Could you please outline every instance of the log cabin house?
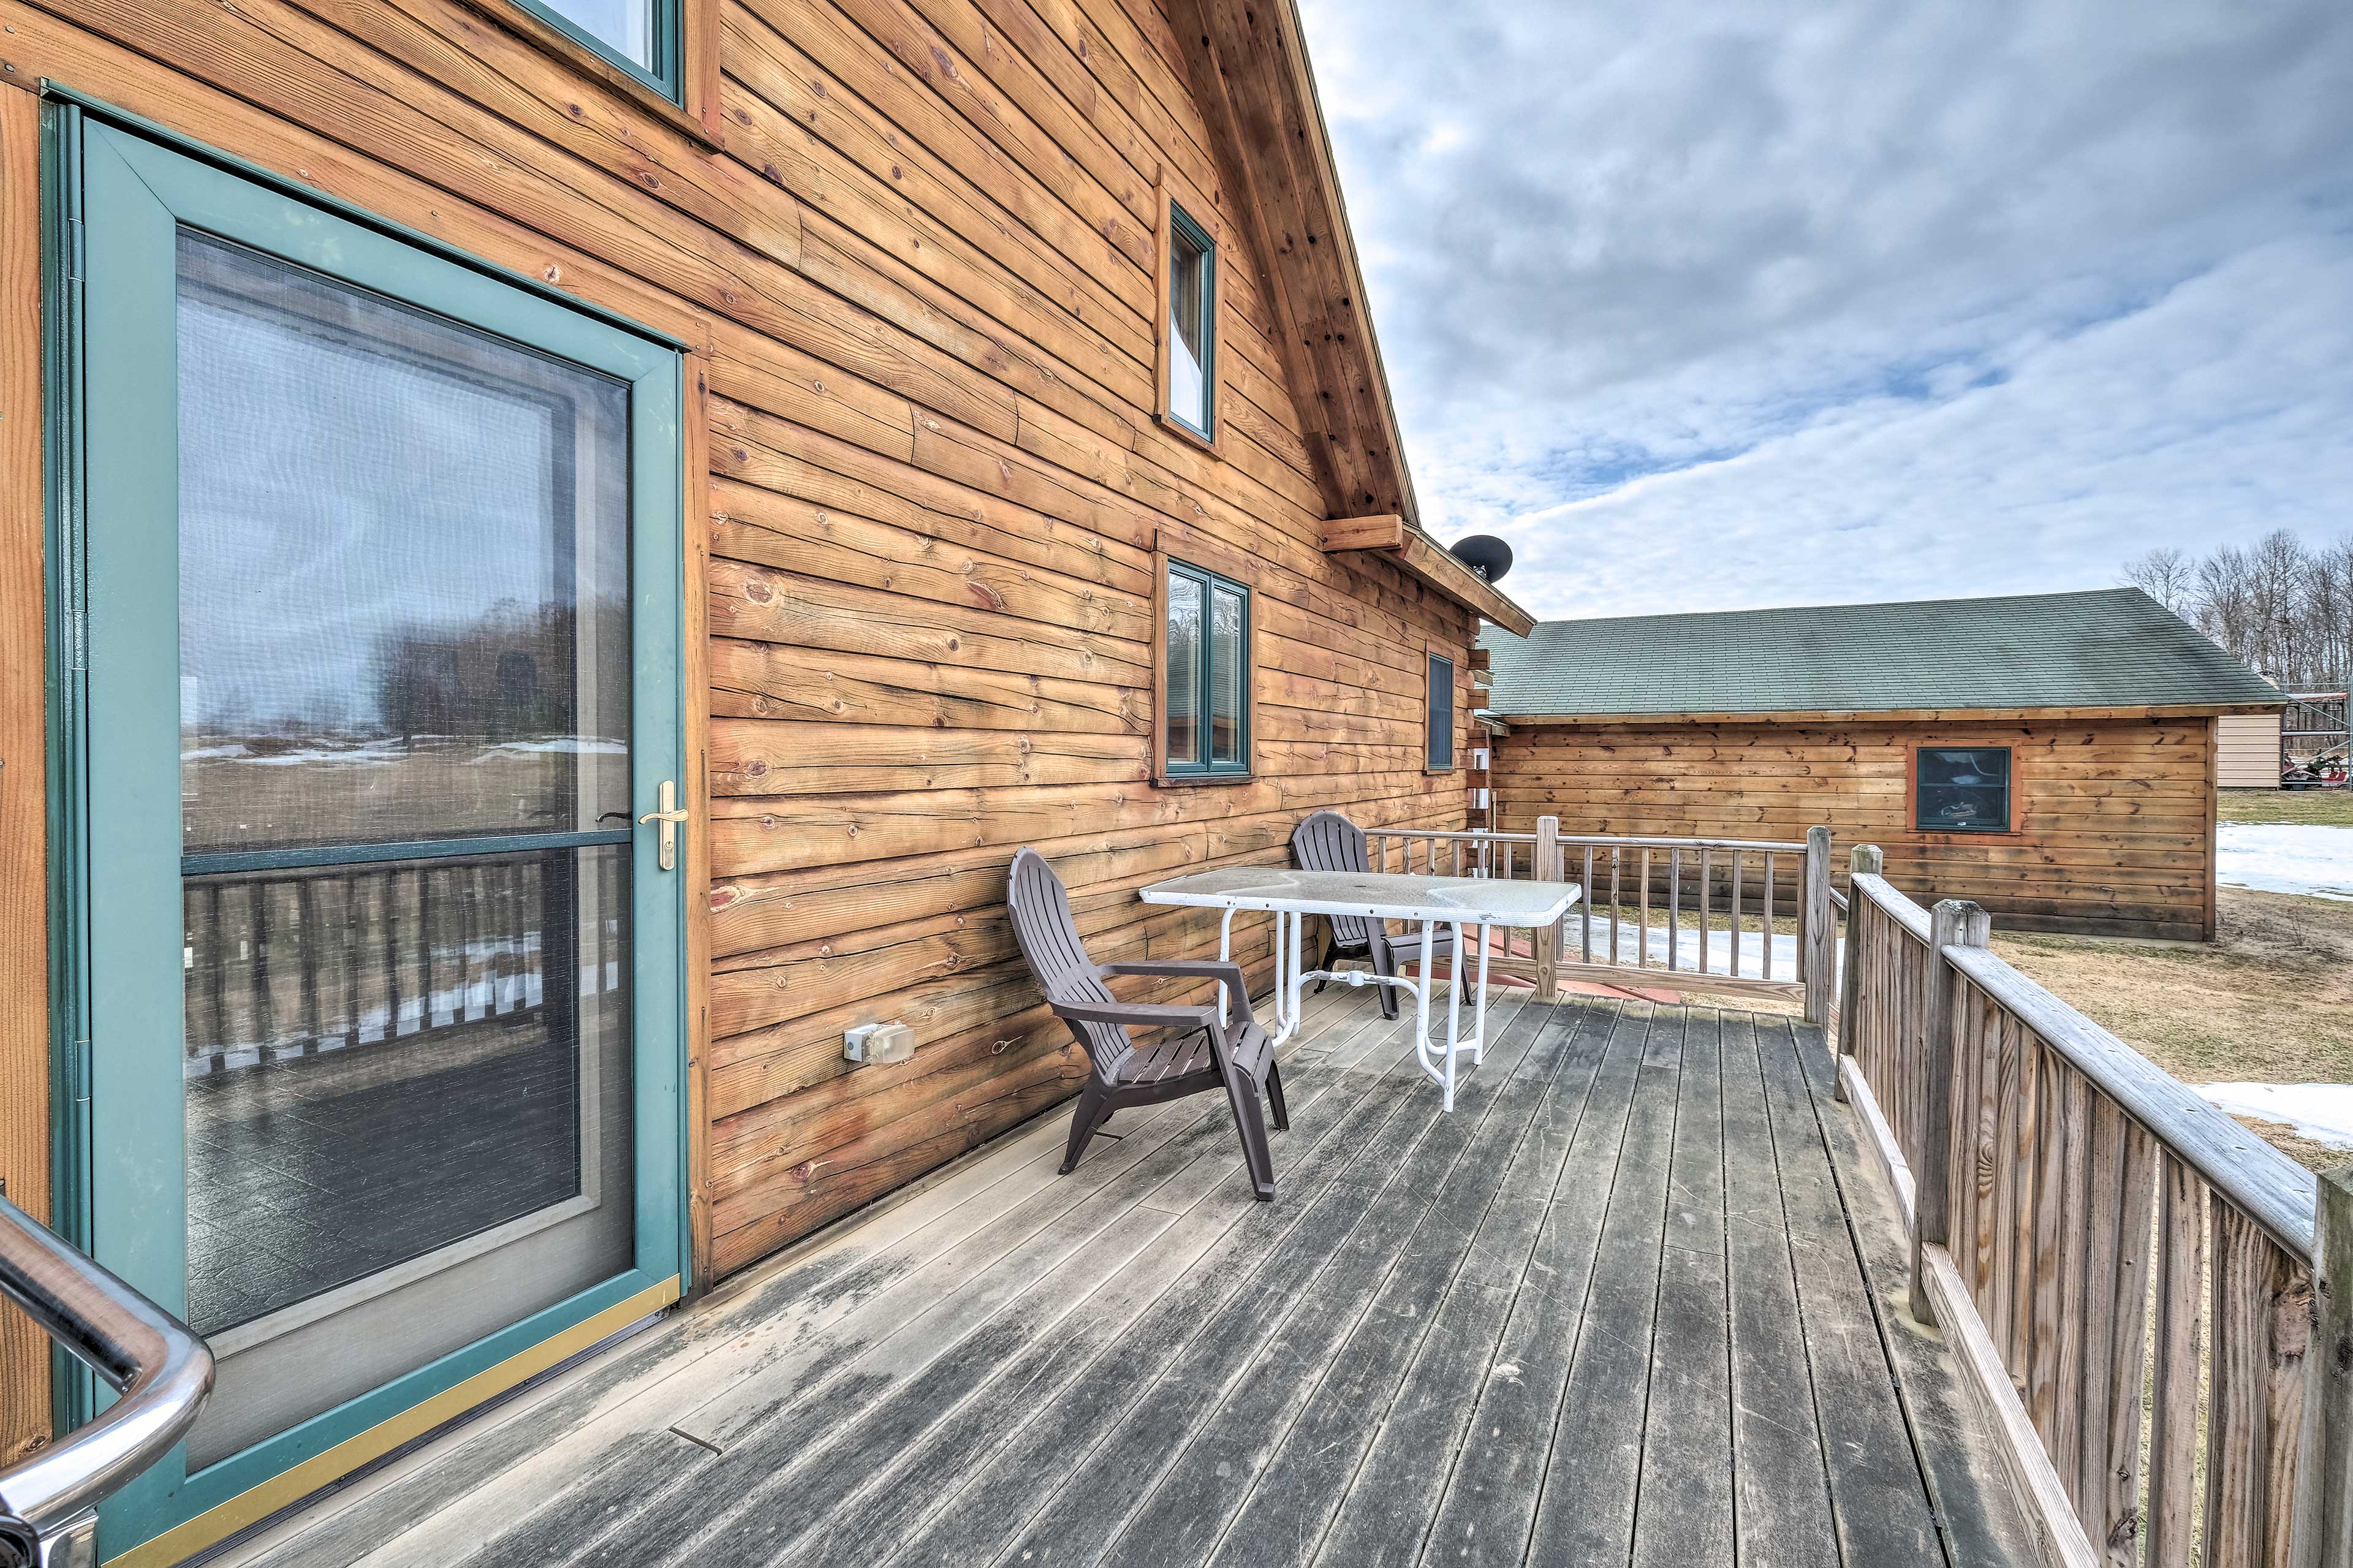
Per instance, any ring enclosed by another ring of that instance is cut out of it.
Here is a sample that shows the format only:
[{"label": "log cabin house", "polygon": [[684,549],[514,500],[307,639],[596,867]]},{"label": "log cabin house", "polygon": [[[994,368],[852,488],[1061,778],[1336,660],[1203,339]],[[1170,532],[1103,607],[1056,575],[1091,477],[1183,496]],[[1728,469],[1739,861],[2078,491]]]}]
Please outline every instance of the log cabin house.
[{"label": "log cabin house", "polygon": [[[1139,905],[1134,889],[1179,868],[1281,858],[1293,821],[1329,805],[1374,826],[1461,828],[1473,634],[1532,619],[1432,542],[1416,506],[1293,6],[1192,0],[0,0],[0,483],[4,483],[0,1171],[8,1195],[212,1340],[219,1384],[186,1446],[107,1505],[99,1546],[109,1562],[174,1562],[944,1163],[1071,1093],[1084,1068],[1023,973],[1000,917],[1006,862],[1026,842],[1055,858],[1099,959],[1213,952],[1216,922]],[[10,1313],[0,1345],[0,1464],[91,1415],[99,1391]],[[844,1031],[890,1020],[913,1028],[911,1060],[851,1064]]]},{"label": "log cabin house", "polygon": [[2214,937],[2217,726],[2235,715],[2277,716],[2284,696],[2137,588],[2088,593],[1546,622],[1528,637],[1482,637],[1493,676],[1484,710],[1504,732],[1488,736],[1495,827],[1526,832],[1539,816],[1557,816],[1561,834],[1788,839],[1826,822],[1841,845],[1881,845],[1889,879],[1924,897],[1973,899],[2010,929],[2205,941]]},{"label": "log cabin house", "polygon": [[[1064,1181],[1042,1121],[1082,1072],[1017,962],[998,911],[1013,848],[1050,855],[1096,959],[1214,952],[1216,921],[1138,902],[1141,883],[1213,864],[1280,860],[1297,819],[1329,805],[1422,850],[1561,880],[1556,821],[1525,842],[1463,833],[1475,638],[1533,619],[1431,542],[1411,492],[1293,5],[1199,0],[0,0],[0,1288],[132,1387],[117,1403],[25,1312],[0,1310],[0,1562],[163,1565],[223,1549],[246,1564],[963,1561],[1371,1562],[1698,1561],[1735,1540],[1777,1562],[2085,1562],[2148,1522],[2149,1562],[2346,1562],[2352,1450],[2341,1343],[2353,1179],[2323,1188],[1992,958],[1935,939],[1971,929],[1867,875],[1850,887],[1854,1023],[1827,1048],[1827,956],[1808,968],[1810,1020],[1514,994],[1454,1114],[1359,989],[1318,997],[1299,1040],[1280,1203],[1237,1199],[1219,1115],[1139,1114]],[[1965,975],[1990,1021],[1941,1084],[1937,976]],[[1935,1106],[1977,1128],[1989,1196],[1941,1182]],[[2028,1292],[2109,1304],[2116,1355],[2089,1354]],[[2034,1172],[2077,1172],[2111,1200],[2062,1242],[2076,1203],[2025,1200]],[[1826,946],[1833,901],[1818,827],[1803,846],[1810,939]],[[2096,1152],[2031,1111],[2038,1081],[2091,1112]],[[1875,1329],[1905,1273],[1945,1336]],[[895,1020],[913,1055],[852,1063],[846,1031]],[[2163,1163],[2154,1291],[2114,1264],[2144,1234]],[[2144,1348],[2158,1371],[2145,1475],[2138,1440]],[[1236,952],[1262,982],[1262,925]]]}]

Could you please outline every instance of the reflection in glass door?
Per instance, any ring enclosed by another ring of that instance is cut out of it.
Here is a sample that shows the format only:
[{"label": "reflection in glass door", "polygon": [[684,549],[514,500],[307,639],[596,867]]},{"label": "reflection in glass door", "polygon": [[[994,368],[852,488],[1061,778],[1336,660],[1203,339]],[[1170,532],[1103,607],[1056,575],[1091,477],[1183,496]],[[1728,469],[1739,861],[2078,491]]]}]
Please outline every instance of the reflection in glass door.
[{"label": "reflection in glass door", "polygon": [[[518,1333],[586,1320],[676,1272],[675,1122],[647,1106],[673,1107],[678,882],[638,839],[632,807],[677,773],[675,357],[622,332],[133,138],[90,129],[91,406],[136,347],[166,372],[146,437],[174,458],[137,487],[132,437],[154,383],[120,382],[121,426],[90,425],[90,571],[93,1213],[101,1258],[180,1311],[219,1356],[219,1380],[164,1500],[106,1551],[200,1511],[468,1376]],[[167,778],[179,804],[172,843],[136,802]],[[153,1224],[153,1192],[177,1194],[173,1232]],[[168,889],[174,925],[153,919],[154,895]]]},{"label": "reflection in glass door", "polygon": [[263,1351],[291,1332],[537,1231],[586,1217],[537,1291],[565,1293],[628,1266],[629,1170],[600,1159],[608,1119],[617,1149],[628,1147],[628,488],[627,385],[221,240],[183,230],[176,242],[179,411],[179,662],[185,976],[187,1321],[225,1355],[224,1395],[199,1430],[192,1458],[230,1453],[348,1392],[298,1349]]}]

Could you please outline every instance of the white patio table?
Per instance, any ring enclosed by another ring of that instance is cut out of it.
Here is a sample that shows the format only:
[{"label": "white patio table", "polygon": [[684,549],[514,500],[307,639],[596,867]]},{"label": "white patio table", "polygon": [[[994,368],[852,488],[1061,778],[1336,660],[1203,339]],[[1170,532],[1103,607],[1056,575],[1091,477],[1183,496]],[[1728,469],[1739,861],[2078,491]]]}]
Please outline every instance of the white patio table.
[{"label": "white patio table", "polygon": [[[1276,1045],[1298,1029],[1303,982],[1324,978],[1351,985],[1392,984],[1415,994],[1417,1056],[1423,1070],[1443,1087],[1445,1110],[1453,1110],[1457,1058],[1467,1051],[1474,1065],[1483,1059],[1490,928],[1537,929],[1560,921],[1578,899],[1578,889],[1568,884],[1480,878],[1319,871],[1262,868],[1230,868],[1189,875],[1144,887],[1139,897],[1149,904],[1223,909],[1219,958],[1229,959],[1232,918],[1243,910],[1276,914]],[[1303,971],[1301,952],[1303,923],[1309,915],[1349,915],[1420,923],[1422,937],[1419,979],[1384,978],[1360,971]],[[1449,983],[1448,1037],[1442,1047],[1432,1037],[1430,1016],[1431,938],[1441,922],[1453,928],[1455,963],[1462,961],[1466,926],[1478,931],[1478,986],[1472,1035],[1462,1036],[1461,985]]]}]

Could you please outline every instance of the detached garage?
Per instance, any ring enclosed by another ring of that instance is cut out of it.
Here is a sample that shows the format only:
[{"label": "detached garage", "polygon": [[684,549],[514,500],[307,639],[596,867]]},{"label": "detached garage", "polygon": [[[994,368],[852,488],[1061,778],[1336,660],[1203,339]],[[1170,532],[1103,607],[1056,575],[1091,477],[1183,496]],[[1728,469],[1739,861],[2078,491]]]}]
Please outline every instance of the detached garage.
[{"label": "detached garage", "polygon": [[2009,928],[2190,941],[2213,937],[2218,720],[2232,715],[2276,715],[2285,699],[2274,688],[2138,589],[2084,593],[1540,623],[1525,639],[1489,629],[1493,769],[1496,826],[1528,832],[1540,816],[1557,816],[1563,834],[1799,839],[1811,825],[1829,824],[1839,845],[1880,844],[1890,879],[1917,899],[1972,898]]}]

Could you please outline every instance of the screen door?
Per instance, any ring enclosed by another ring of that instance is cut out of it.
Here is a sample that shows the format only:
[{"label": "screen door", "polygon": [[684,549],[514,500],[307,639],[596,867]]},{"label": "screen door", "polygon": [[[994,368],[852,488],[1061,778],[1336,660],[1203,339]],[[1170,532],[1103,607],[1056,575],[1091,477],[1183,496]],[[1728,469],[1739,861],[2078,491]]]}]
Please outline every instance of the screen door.
[{"label": "screen door", "polygon": [[90,922],[93,1226],[100,1255],[206,1336],[220,1362],[216,1389],[188,1441],[167,1525],[449,1385],[492,1344],[562,1326],[676,1270],[679,883],[636,820],[679,773],[677,356],[657,344],[216,168],[94,125],[86,131]]}]

